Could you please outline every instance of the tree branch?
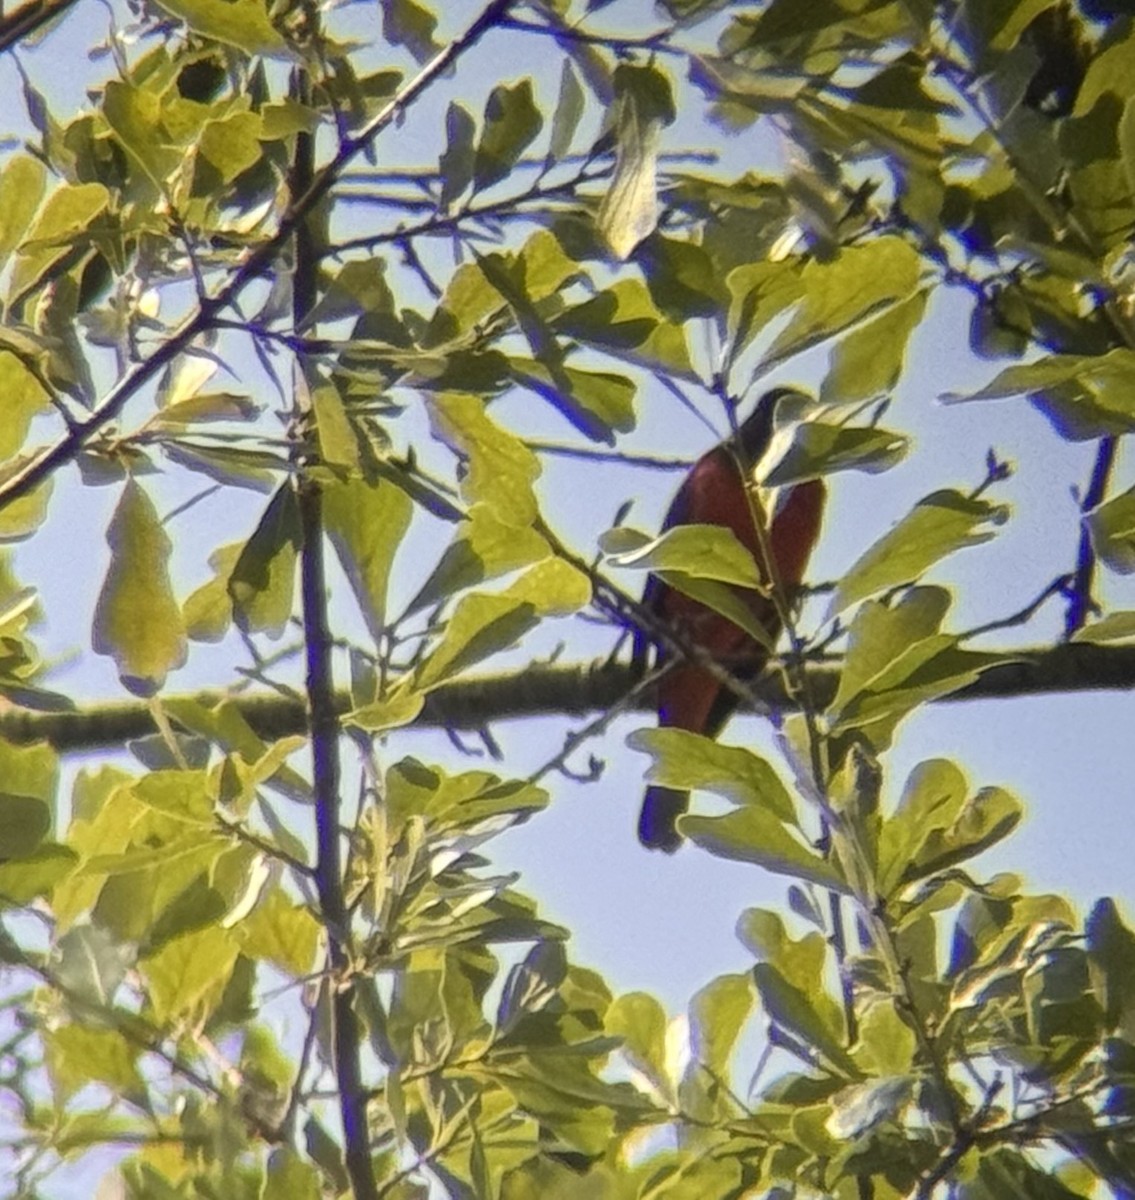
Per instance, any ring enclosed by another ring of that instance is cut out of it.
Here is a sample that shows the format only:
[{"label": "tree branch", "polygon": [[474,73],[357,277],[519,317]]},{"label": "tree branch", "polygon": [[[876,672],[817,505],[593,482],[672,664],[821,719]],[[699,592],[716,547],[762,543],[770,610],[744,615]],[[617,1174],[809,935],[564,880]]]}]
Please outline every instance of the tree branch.
[{"label": "tree branch", "polygon": [[[493,722],[548,715],[585,716],[614,705],[634,687],[639,677],[630,665],[605,663],[529,666],[519,671],[468,677],[433,690],[413,727],[476,730]],[[1072,642],[1052,647],[1006,652],[1006,661],[986,670],[976,682],[935,702],[973,701],[1089,691],[1135,690],[1135,646],[1106,646]],[[0,712],[0,737],[18,745],[44,740],[63,753],[120,746],[130,740],[150,735],[156,730],[145,702],[97,704],[73,711],[37,712],[13,706]],[[307,731],[307,720],[302,702],[272,693],[231,695],[221,689],[184,696],[200,706],[232,703],[260,737],[272,739]],[[764,711],[788,712],[795,707],[776,672],[771,672],[751,686]],[[806,669],[810,685],[821,708],[832,701],[838,681],[838,667],[814,663]],[[349,695],[336,693],[336,710],[341,716],[353,707]],[[653,699],[645,692],[632,706],[639,711],[652,711]]]},{"label": "tree branch", "polygon": [[36,32],[49,22],[62,15],[75,4],[76,0],[30,0],[6,16],[0,15],[0,54],[11,49],[18,43]]}]

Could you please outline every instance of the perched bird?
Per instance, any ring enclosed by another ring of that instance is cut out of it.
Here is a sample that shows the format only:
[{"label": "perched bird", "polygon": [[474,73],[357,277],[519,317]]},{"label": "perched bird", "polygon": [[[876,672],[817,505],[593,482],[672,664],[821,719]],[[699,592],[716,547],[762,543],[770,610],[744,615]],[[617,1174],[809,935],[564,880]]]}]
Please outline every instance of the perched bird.
[{"label": "perched bird", "polygon": [[[731,437],[700,457],[681,485],[665,518],[663,529],[685,524],[709,524],[727,527],[753,555],[767,580],[743,472],[758,464],[771,439],[777,405],[794,391],[776,388],[763,396],[739,430],[740,447]],[[674,626],[739,678],[755,678],[766,665],[769,653],[751,635],[724,617],[651,575],[642,602],[656,617]],[[819,533],[826,491],[821,480],[810,480],[782,489],[768,513],[770,547],[780,585],[790,591],[799,584]],[[657,695],[659,724],[716,738],[737,705],[739,697],[705,669],[689,662],[677,664],[659,680]],[[673,853],[682,842],[675,823],[688,806],[689,793],[654,785],[646,791],[638,825],[639,840],[646,846]],[[781,625],[772,597],[753,589],[736,588],[774,643]],[[636,659],[644,658],[647,638],[641,631],[636,635]],[[658,666],[666,662],[667,652],[659,647]]]}]

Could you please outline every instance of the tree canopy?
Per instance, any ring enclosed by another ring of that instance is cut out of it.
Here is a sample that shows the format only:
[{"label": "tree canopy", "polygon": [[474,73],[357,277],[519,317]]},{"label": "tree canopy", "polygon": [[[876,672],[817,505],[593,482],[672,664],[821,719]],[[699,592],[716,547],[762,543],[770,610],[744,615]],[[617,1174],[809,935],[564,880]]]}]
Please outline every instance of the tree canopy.
[{"label": "tree canopy", "polygon": [[[1124,491],[1120,439],[1135,428],[1135,6],[1126,0],[621,0],[490,0],[485,5],[297,0],[30,0],[0,16],[0,51],[23,122],[0,150],[0,539],[0,906],[0,1159],[18,1197],[57,1196],[78,1177],[135,1198],[854,1198],[1135,1197],[1135,936],[1112,898],[1088,910],[973,860],[1015,831],[1029,798],[969,778],[963,746],[897,774],[892,757],[911,714],[937,701],[1135,686],[1135,615],[1118,601],[1135,566],[1135,486]],[[554,804],[560,782],[602,777],[589,745],[628,713],[648,780],[712,796],[678,823],[693,851],[782,879],[785,902],[739,914],[745,969],[706,980],[679,1021],[645,990],[617,994],[495,856],[494,838]],[[924,397],[972,412],[978,440],[940,449],[909,506],[867,502],[839,577],[802,595],[769,588],[786,636],[766,676],[745,680],[639,601],[649,571],[728,615],[759,565],[723,528],[639,529],[628,469],[660,494],[774,382],[814,380],[779,416],[770,468],[749,498],[765,541],[776,488],[819,477],[872,493],[914,449],[922,413],[891,403],[945,302],[969,324],[941,359],[981,364]],[[1012,534],[1011,465],[981,434],[994,400],[1043,415],[1050,444],[1079,447],[1089,467],[1073,500],[1043,509],[1047,536],[1067,557],[1034,588],[1002,558],[992,607],[970,605],[952,555]],[[769,748],[721,743],[644,719],[658,675],[629,660],[633,630],[677,661],[697,661],[770,721]],[[493,723],[554,712],[573,719],[530,770],[502,754]],[[23,577],[38,548],[69,588],[53,607]],[[412,741],[425,724],[449,730],[455,749],[427,762]],[[69,674],[42,647],[60,627],[80,643]]]}]

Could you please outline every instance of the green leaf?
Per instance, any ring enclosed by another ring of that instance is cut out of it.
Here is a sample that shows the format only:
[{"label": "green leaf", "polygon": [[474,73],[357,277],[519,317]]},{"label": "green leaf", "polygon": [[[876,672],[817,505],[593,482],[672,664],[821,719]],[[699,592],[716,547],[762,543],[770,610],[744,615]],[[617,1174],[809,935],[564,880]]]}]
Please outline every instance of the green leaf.
[{"label": "green leaf", "polygon": [[914,1077],[902,1076],[867,1081],[841,1090],[832,1100],[832,1112],[825,1126],[832,1137],[845,1142],[860,1138],[885,1122],[898,1122],[902,1113],[913,1098],[917,1082]]},{"label": "green leaf", "polygon": [[43,198],[46,181],[46,172],[42,163],[29,155],[22,154],[11,157],[0,174],[0,269],[4,266],[12,252],[21,242]]},{"label": "green leaf", "polygon": [[762,479],[763,486],[777,487],[845,470],[859,470],[875,475],[889,469],[905,457],[911,442],[906,435],[875,426],[859,427],[812,420],[802,422],[797,426],[790,446]]},{"label": "green leaf", "polygon": [[[0,863],[0,895],[6,903],[27,906],[38,898],[51,896],[53,903],[59,894],[58,890],[80,865],[79,857],[69,848],[50,842],[41,842],[38,848],[28,856]],[[58,916],[59,910],[56,905],[55,911]]]},{"label": "green leaf", "polygon": [[594,372],[566,366],[553,370],[544,363],[512,358],[510,362],[513,376],[517,382],[533,390],[553,404],[577,429],[591,439],[614,445],[616,432],[629,432],[635,425],[634,400],[636,389],[634,382],[627,377],[604,372]]},{"label": "green leaf", "polygon": [[49,271],[81,243],[85,251],[90,246],[91,228],[107,209],[110,200],[106,188],[97,183],[61,184],[51,192],[36,221],[21,242],[9,285],[9,303],[13,304],[39,284]]},{"label": "green leaf", "polygon": [[233,604],[233,617],[244,632],[265,632],[274,639],[282,634],[292,613],[297,559],[301,543],[301,535],[296,497],[290,484],[285,483],[274,495],[255,530],[242,549],[227,582],[227,589]]},{"label": "green leaf", "polygon": [[1097,620],[1091,622],[1076,632],[1072,639],[1075,642],[1099,643],[1126,642],[1135,638],[1135,611],[1127,610],[1109,613]]},{"label": "green leaf", "polygon": [[219,119],[206,122],[199,136],[197,146],[198,153],[214,167],[225,185],[231,184],[238,176],[258,163],[263,156],[261,119],[259,114],[252,112],[235,112]]},{"label": "green leaf", "polygon": [[53,948],[55,980],[71,1000],[98,1008],[110,1007],[118,989],[132,964],[135,948],[119,943],[111,933],[92,924],[77,924],[61,935]]},{"label": "green leaf", "polygon": [[[859,1035],[854,1051],[857,1062],[866,1064],[870,1074],[902,1076],[915,1065],[918,1048],[918,1036],[893,1005],[884,1000],[869,1005],[859,1019]],[[931,940],[936,940],[936,931],[930,922],[928,933]]]},{"label": "green leaf", "polygon": [[281,54],[287,51],[287,45],[270,20],[265,0],[157,0],[160,7],[184,22],[196,34],[204,38],[220,42],[252,55],[267,54]]},{"label": "green leaf", "polygon": [[183,169],[186,160],[184,151],[168,132],[163,122],[162,98],[153,87],[137,86],[116,79],[107,83],[103,101],[103,113],[108,124],[115,134],[122,149],[137,165],[153,188],[150,195],[167,193],[167,185],[175,173]]},{"label": "green leaf", "polygon": [[460,600],[446,625],[443,635],[416,672],[414,683],[419,690],[429,690],[487,657],[513,646],[544,617],[567,615],[584,606],[590,598],[590,584],[586,577],[560,559],[549,559],[536,565],[502,593],[494,594],[475,593]]},{"label": "green leaf", "polygon": [[417,691],[409,680],[404,678],[376,699],[368,703],[361,704],[345,715],[344,720],[361,729],[376,733],[407,726],[413,723],[422,711],[426,698],[424,692]]},{"label": "green leaf", "polygon": [[1085,518],[1095,554],[1113,570],[1124,575],[1135,572],[1135,487],[1110,499],[1089,513]]},{"label": "green leaf", "polygon": [[653,303],[646,287],[640,280],[626,277],[580,304],[568,308],[550,323],[556,331],[626,361],[688,378],[694,377],[685,334],[680,324],[666,321]]},{"label": "green leaf", "polygon": [[707,1069],[719,1080],[728,1080],[730,1062],[744,1027],[754,1008],[756,999],[750,974],[721,975],[696,992],[689,1007],[691,1053],[697,1070]]},{"label": "green leaf", "polygon": [[832,351],[830,368],[821,387],[820,396],[821,402],[845,402],[871,399],[891,392],[901,377],[910,336],[922,320],[929,297],[929,291],[919,290],[908,298],[900,301],[883,314],[850,331]]},{"label": "green leaf", "polygon": [[281,887],[272,888],[261,899],[252,913],[235,926],[244,952],[258,960],[267,960],[293,977],[303,977],[314,968],[320,937],[320,926],[308,908],[289,899]]},{"label": "green leaf", "polygon": [[763,1005],[772,1021],[785,1030],[797,1036],[805,1047],[819,1053],[839,1072],[852,1079],[862,1078],[862,1073],[843,1046],[844,1030],[840,1007],[828,993],[824,978],[824,967],[827,948],[823,936],[813,932],[796,941],[789,937],[781,919],[776,913],[750,908],[738,921],[738,935],[747,948],[761,960],[753,967],[753,977]]},{"label": "green leaf", "polygon": [[885,310],[890,311],[913,298],[918,290],[922,264],[919,254],[905,239],[895,236],[882,236],[872,241],[842,249],[837,257],[829,263],[811,259],[800,272],[801,299],[791,321],[775,339],[762,359],[762,366],[767,369]]},{"label": "green leaf", "polygon": [[801,298],[804,285],[801,266],[795,259],[784,258],[742,265],[729,272],[726,282],[732,298],[729,314],[730,333],[728,361],[731,366],[754,339]]},{"label": "green leaf", "polygon": [[1129,191],[1135,195],[1135,98],[1128,96],[1117,130],[1120,151]]},{"label": "green leaf", "polygon": [[484,503],[477,503],[471,506],[455,537],[424,584],[407,607],[407,616],[464,590],[546,558],[551,553],[547,543],[531,526],[518,526],[507,520],[502,520],[496,508]]},{"label": "green leaf", "polygon": [[[29,491],[6,504],[0,511],[0,543],[21,541],[31,536],[43,523],[47,517],[48,505],[53,489],[54,480],[50,476]],[[27,465],[28,457],[21,455],[0,467],[0,486]],[[17,411],[16,418],[17,429],[22,417]],[[0,379],[4,373],[0,370]],[[0,356],[5,359],[9,356]]]},{"label": "green leaf", "polygon": [[485,277],[507,302],[534,356],[551,372],[562,370],[564,355],[551,328],[544,319],[527,287],[527,269],[523,258],[512,263],[499,253],[485,256],[476,255],[476,260]]},{"label": "green leaf", "polygon": [[243,549],[243,543],[233,543],[215,550],[207,561],[214,572],[214,577],[190,594],[183,605],[183,617],[188,637],[194,641],[216,642],[221,640],[227,632],[232,620],[232,599],[229,593],[229,579]]},{"label": "green leaf", "polygon": [[693,732],[672,728],[634,730],[625,741],[631,749],[652,755],[654,760],[647,774],[649,782],[683,790],[704,790],[720,796],[739,806],[751,805],[767,810],[780,820],[794,825],[798,824],[795,802],[773,767],[764,759],[742,747],[727,746]]},{"label": "green leaf", "polygon": [[523,1032],[518,1029],[525,1020],[547,1008],[566,979],[568,968],[566,952],[561,942],[544,940],[537,943],[522,961],[510,970],[497,1009],[498,1039],[502,1033],[506,1036],[517,1030],[518,1040],[523,1041]]},{"label": "green leaf", "polygon": [[572,141],[585,108],[585,95],[569,60],[565,58],[562,65],[558,98],[552,121],[549,147],[545,164],[546,169],[555,165],[569,153]]},{"label": "green leaf", "polygon": [[139,965],[146,981],[154,1019],[162,1026],[181,1018],[201,1023],[208,1018],[220,1002],[240,951],[237,935],[215,923],[207,927],[169,940],[155,953],[142,960]]},{"label": "green leaf", "polygon": [[666,1035],[668,1021],[664,1010],[655,997],[643,992],[633,992],[617,997],[607,1011],[605,1025],[606,1032],[622,1039],[621,1051],[633,1068],[642,1073],[666,1103],[672,1102],[674,1087],[667,1068]]},{"label": "green leaf", "polygon": [[400,832],[406,826],[420,819],[430,831],[448,832],[457,829],[474,828],[486,821],[505,815],[521,818],[542,810],[550,799],[546,790],[523,781],[503,780],[489,771],[448,772],[442,768],[429,766],[409,756],[394,764],[388,771],[384,783],[392,831]]},{"label": "green leaf", "polygon": [[440,48],[434,37],[437,21],[432,12],[412,0],[381,0],[383,19],[383,35],[387,42],[394,46],[404,46],[418,63],[422,63],[432,57]]},{"label": "green leaf", "polygon": [[289,1147],[281,1146],[273,1149],[269,1156],[263,1190],[258,1200],[320,1200],[323,1193],[319,1171],[315,1163],[307,1161],[300,1157],[297,1151]]},{"label": "green leaf", "polygon": [[1054,354],[1030,364],[1011,367],[1001,372],[986,386],[973,393],[947,393],[941,398],[948,403],[995,399],[1025,394],[1049,416],[1063,437],[1073,440],[1083,440],[1135,431],[1135,350],[1119,346],[1099,355]]},{"label": "green leaf", "polygon": [[950,603],[950,595],[944,588],[916,587],[893,601],[869,601],[861,607],[850,629],[847,650],[837,692],[828,713],[832,732],[861,729],[877,749],[885,748],[899,721],[920,704],[960,689],[975,680],[984,669],[1007,659],[1002,655],[961,651],[954,636],[939,632]]},{"label": "green leaf", "polygon": [[53,816],[51,806],[42,798],[11,793],[7,788],[0,794],[0,863],[29,858],[35,854],[51,830]]},{"label": "green leaf", "polygon": [[[731,531],[720,526],[678,525],[653,540],[625,525],[609,531],[601,539],[601,545],[615,566],[652,569],[663,582],[726,617],[771,651],[772,642],[759,614],[754,608],[754,601],[765,592],[752,557]],[[738,587],[746,588],[748,594],[737,592]]]},{"label": "green leaf", "polygon": [[442,185],[439,206],[446,211],[465,191],[473,179],[474,159],[474,139],[476,131],[476,121],[461,104],[453,100],[448,106],[446,118],[447,145],[439,160],[439,169]]},{"label": "green leaf", "polygon": [[483,503],[494,509],[501,520],[519,527],[530,524],[538,512],[533,486],[542,471],[537,456],[515,436],[499,426],[489,417],[484,400],[468,394],[444,392],[429,397],[432,433],[466,460],[466,469],[461,482],[462,494],[471,503]]},{"label": "green leaf", "polygon": [[142,1094],[143,1084],[137,1063],[139,1048],[115,1029],[87,1027],[77,1024],[68,1024],[43,1030],[45,1062],[56,1098],[64,1101],[95,1080],[107,1085],[113,1093],[126,1096]]},{"label": "green leaf", "polygon": [[486,102],[483,131],[474,156],[473,184],[475,191],[483,190],[505,178],[524,151],[538,135],[543,125],[543,118],[534,101],[531,79],[526,78],[513,85],[502,84],[494,88]]},{"label": "green leaf", "polygon": [[616,163],[609,187],[601,203],[596,219],[598,230],[617,259],[626,261],[640,242],[655,230],[658,218],[656,172],[661,127],[674,121],[675,111],[670,84],[666,76],[653,67],[638,67],[623,62],[616,68],[614,81],[616,93],[615,111]]},{"label": "green leaf", "polygon": [[732,531],[722,526],[690,524],[674,526],[652,539],[624,525],[606,532],[599,541],[611,565],[618,567],[679,573],[698,578],[712,579],[744,588],[761,589],[762,582],[754,559]]},{"label": "green leaf", "polygon": [[403,490],[383,479],[370,484],[359,477],[327,484],[323,489],[323,513],[328,535],[343,567],[372,637],[377,641],[384,632],[387,590],[395,553],[409,527],[414,508],[413,502]]},{"label": "green leaf", "polygon": [[933,565],[954,551],[990,540],[995,535],[991,526],[1003,524],[1008,518],[1008,507],[965,496],[954,489],[942,489],[924,498],[895,526],[872,545],[842,577],[825,616],[829,620],[859,601],[901,585],[915,582]]},{"label": "green leaf", "polygon": [[633,252],[634,259],[642,270],[654,304],[669,319],[678,325],[695,317],[714,317],[728,304],[728,290],[716,271],[710,256],[696,242],[669,237],[655,232],[638,243]]},{"label": "green leaf", "polygon": [[1114,900],[1106,898],[1097,901],[1088,917],[1085,928],[1090,969],[1095,993],[1099,1001],[1108,1031],[1117,1033],[1129,1043],[1135,1040],[1135,935],[1122,920]]},{"label": "green leaf", "polygon": [[321,459],[327,465],[345,470],[357,470],[359,466],[359,442],[353,425],[337,388],[332,385],[323,385],[315,388],[310,394]]},{"label": "green leaf", "polygon": [[106,534],[112,559],[95,608],[92,644],[96,653],[113,656],[123,685],[138,695],[150,696],[162,687],[169,671],[183,665],[187,656],[186,628],[169,579],[169,559],[172,547],[151,500],[133,477],[127,482]]},{"label": "green leaf", "polygon": [[279,476],[282,464],[279,456],[271,452],[238,446],[232,446],[180,438],[176,440],[167,437],[161,443],[163,452],[170,460],[187,469],[203,475],[227,486],[243,487],[263,493],[272,491]]},{"label": "green leaf", "polygon": [[895,813],[884,822],[879,839],[879,888],[885,898],[909,884],[945,870],[981,852],[1010,833],[1024,815],[1020,802],[1000,788],[984,788],[971,797],[965,776],[956,765],[946,760],[929,760],[912,770]]},{"label": "green leaf", "polygon": [[814,883],[834,891],[849,892],[849,888],[835,864],[824,858],[770,810],[752,804],[718,817],[705,817],[688,814],[679,819],[678,827],[681,834],[709,852],[723,858],[757,865],[771,872]]}]

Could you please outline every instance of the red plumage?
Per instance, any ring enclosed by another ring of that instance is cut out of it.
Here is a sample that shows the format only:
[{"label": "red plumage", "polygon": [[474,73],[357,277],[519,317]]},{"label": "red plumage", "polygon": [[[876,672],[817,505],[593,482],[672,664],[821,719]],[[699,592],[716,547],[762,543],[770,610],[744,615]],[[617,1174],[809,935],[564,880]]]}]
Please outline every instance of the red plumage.
[{"label": "red plumage", "polygon": [[[677,493],[664,520],[663,529],[683,524],[710,524],[728,527],[761,565],[762,557],[734,441],[729,438],[697,461]],[[642,601],[654,615],[679,629],[738,677],[755,678],[767,663],[768,651],[733,622],[651,576]],[[659,724],[717,737],[738,703],[735,693],[694,663],[680,663],[664,675],[658,685]],[[794,485],[779,496],[769,528],[770,549],[781,585],[790,591],[799,584],[819,533],[826,491],[820,479]],[[688,806],[689,794],[675,789],[653,786],[646,791],[639,822],[639,837],[644,845],[673,853],[682,842],[675,823]],[[768,448],[777,403],[792,391],[778,388],[766,394],[740,428],[740,456],[750,469]],[[736,588],[774,643],[781,630],[773,599],[754,589]],[[659,665],[666,660],[665,651],[658,649]],[[644,640],[639,636],[637,654],[644,650]]]}]

